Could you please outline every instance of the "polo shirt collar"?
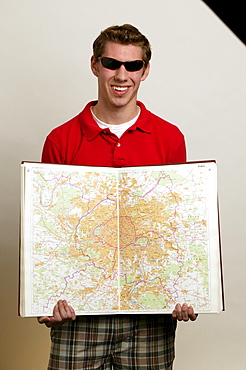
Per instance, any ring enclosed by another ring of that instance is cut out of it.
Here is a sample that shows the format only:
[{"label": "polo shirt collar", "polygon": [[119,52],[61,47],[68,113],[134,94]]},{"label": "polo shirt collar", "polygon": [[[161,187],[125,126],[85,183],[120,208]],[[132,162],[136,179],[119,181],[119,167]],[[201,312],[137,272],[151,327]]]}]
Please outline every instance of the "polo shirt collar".
[{"label": "polo shirt collar", "polygon": [[152,123],[151,125],[149,118],[148,120],[149,112],[143,103],[139,101],[137,101],[137,105],[141,108],[141,112],[139,116],[139,117],[135,123],[131,128],[131,129],[135,129],[137,128],[146,133],[150,134],[152,131]]},{"label": "polo shirt collar", "polygon": [[[105,129],[101,129],[97,124],[94,119],[91,113],[91,107],[95,105],[96,105],[97,101],[91,101],[86,105],[84,109],[79,115],[79,120],[82,132],[89,141],[93,140],[93,139],[103,131],[105,131]],[[140,107],[141,108],[141,112],[137,120],[130,129],[133,130],[137,129],[137,128],[146,133],[151,133],[151,125],[149,120],[148,119],[148,110],[147,110],[142,102],[137,101],[137,103]]]}]

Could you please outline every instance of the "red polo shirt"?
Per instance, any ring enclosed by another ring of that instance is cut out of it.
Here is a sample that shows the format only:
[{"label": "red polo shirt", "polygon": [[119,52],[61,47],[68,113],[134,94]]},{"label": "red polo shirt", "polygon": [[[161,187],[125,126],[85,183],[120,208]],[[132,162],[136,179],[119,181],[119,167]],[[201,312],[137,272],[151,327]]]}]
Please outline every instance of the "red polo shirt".
[{"label": "red polo shirt", "polygon": [[184,136],[177,127],[164,120],[147,110],[141,102],[137,102],[141,109],[141,113],[135,124],[132,126],[119,138],[107,129],[101,129],[97,124],[93,118],[89,108],[97,102],[89,102],[82,112],[66,123],[54,129],[47,137],[44,145],[42,157],[42,162],[49,163],[67,164],[97,166],[118,167],[144,165],[152,165],[170,163],[186,162],[186,152]]}]

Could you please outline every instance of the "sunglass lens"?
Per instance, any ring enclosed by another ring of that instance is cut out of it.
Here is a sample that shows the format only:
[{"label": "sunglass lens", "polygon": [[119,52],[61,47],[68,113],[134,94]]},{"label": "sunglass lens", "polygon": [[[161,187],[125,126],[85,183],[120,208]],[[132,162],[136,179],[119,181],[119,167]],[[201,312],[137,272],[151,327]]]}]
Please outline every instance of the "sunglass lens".
[{"label": "sunglass lens", "polygon": [[142,69],[144,62],[141,60],[135,60],[137,61],[126,62],[125,65],[125,69],[126,67],[127,71],[132,71],[130,72],[136,71],[140,71],[138,70]]},{"label": "sunglass lens", "polygon": [[114,70],[120,67],[120,62],[117,61],[117,60],[110,58],[102,58],[101,61],[103,66],[108,69]]}]

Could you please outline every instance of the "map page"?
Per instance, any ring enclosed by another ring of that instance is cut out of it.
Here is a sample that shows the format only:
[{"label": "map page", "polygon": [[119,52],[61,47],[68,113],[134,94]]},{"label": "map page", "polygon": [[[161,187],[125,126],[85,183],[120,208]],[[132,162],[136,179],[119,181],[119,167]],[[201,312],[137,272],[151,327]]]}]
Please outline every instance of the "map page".
[{"label": "map page", "polygon": [[92,167],[35,163],[23,162],[22,167],[21,243],[20,286],[20,316],[35,316],[52,315],[53,308],[59,299],[66,299],[73,307],[78,315],[94,314],[171,313],[177,303],[187,303],[192,305],[197,313],[219,312],[223,309],[217,195],[217,169],[214,161],[144,167],[113,168]]}]

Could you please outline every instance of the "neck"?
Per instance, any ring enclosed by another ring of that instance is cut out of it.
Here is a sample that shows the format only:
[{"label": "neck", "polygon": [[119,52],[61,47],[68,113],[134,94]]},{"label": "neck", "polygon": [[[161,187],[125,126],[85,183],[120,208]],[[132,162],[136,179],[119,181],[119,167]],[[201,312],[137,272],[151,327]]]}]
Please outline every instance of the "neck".
[{"label": "neck", "polygon": [[116,125],[124,123],[129,121],[136,117],[139,111],[139,108],[137,104],[131,107],[113,107],[115,108],[110,107],[110,109],[105,109],[105,106],[101,106],[100,102],[99,102],[92,108],[93,112],[98,119],[109,124]]}]

